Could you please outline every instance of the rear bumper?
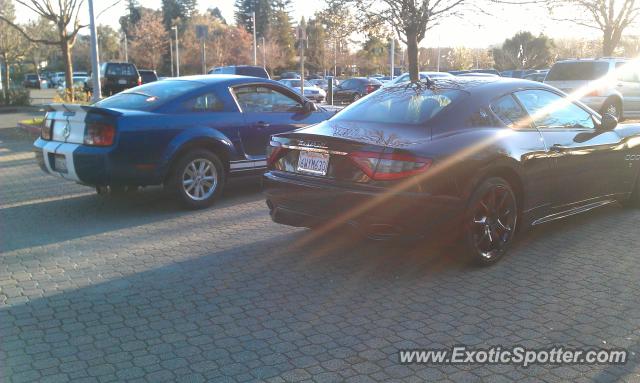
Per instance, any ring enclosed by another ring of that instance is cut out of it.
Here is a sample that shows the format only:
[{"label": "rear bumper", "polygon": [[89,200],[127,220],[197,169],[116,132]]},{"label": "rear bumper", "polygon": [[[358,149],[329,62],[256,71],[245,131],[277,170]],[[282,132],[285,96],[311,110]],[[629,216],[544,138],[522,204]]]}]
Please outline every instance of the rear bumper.
[{"label": "rear bumper", "polygon": [[464,204],[460,199],[446,196],[435,196],[425,193],[386,193],[384,189],[361,189],[333,186],[326,183],[314,182],[297,178],[284,177],[273,172],[268,172],[263,177],[264,192],[273,222],[300,227],[313,227],[327,225],[333,227],[350,226],[371,239],[409,238],[422,237],[444,230],[448,231],[461,221],[464,210]]},{"label": "rear bumper", "polygon": [[[116,146],[106,147],[98,147],[76,144],[47,141],[38,138],[34,143],[34,150],[37,162],[43,171],[54,176],[60,177],[83,184],[93,186],[120,185],[148,185],[160,183],[155,167],[144,171],[137,169],[135,165],[126,162],[126,156],[117,155]],[[67,173],[61,173],[55,167],[54,156],[63,155],[66,163]]]}]

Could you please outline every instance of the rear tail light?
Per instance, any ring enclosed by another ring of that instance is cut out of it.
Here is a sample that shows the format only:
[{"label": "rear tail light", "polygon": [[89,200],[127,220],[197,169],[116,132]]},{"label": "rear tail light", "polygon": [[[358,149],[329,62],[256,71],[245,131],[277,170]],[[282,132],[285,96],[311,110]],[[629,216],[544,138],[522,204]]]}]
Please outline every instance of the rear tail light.
[{"label": "rear tail light", "polygon": [[141,77],[138,77],[137,81],[137,85],[139,86],[142,85],[142,81]]},{"label": "rear tail light", "polygon": [[271,141],[269,146],[267,148],[267,166],[270,166],[274,164],[288,152],[288,149],[282,147],[280,142],[275,141]]},{"label": "rear tail light", "polygon": [[366,85],[365,91],[367,94],[371,93],[376,90],[376,87],[373,85]]},{"label": "rear tail light", "polygon": [[53,121],[52,119],[50,120],[45,116],[41,126],[41,138],[45,140],[51,140],[52,138],[52,131]]},{"label": "rear tail light", "polygon": [[88,145],[97,146],[109,146],[113,144],[115,135],[115,128],[113,125],[101,123],[87,123],[84,136],[84,144]]},{"label": "rear tail light", "polygon": [[395,153],[388,154],[369,152],[354,152],[349,154],[349,158],[370,178],[374,180],[381,181],[396,180],[408,177],[427,171],[433,161],[431,159],[418,157],[412,155]]}]

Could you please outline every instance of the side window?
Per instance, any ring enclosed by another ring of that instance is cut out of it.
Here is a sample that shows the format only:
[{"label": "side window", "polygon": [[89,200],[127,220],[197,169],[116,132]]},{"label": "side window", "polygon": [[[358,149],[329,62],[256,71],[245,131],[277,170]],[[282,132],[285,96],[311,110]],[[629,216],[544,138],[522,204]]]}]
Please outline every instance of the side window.
[{"label": "side window", "polygon": [[294,112],[300,109],[302,105],[297,100],[268,87],[258,86],[246,86],[248,87],[235,88],[234,93],[243,112]]},{"label": "side window", "polygon": [[507,125],[515,127],[528,127],[530,126],[528,117],[526,113],[516,101],[510,93],[500,98],[491,104],[491,109],[501,121]]},{"label": "side window", "polygon": [[340,84],[342,88],[346,89],[350,89],[353,85],[353,80],[347,80]]},{"label": "side window", "polygon": [[590,113],[575,104],[566,98],[545,90],[527,90],[517,92],[514,94],[527,111],[535,125],[539,128],[580,128],[595,129],[595,123]]},{"label": "side window", "polygon": [[219,112],[224,110],[224,105],[215,94],[211,93],[207,93],[199,96],[193,99],[188,100],[184,104],[184,110],[192,112]]}]

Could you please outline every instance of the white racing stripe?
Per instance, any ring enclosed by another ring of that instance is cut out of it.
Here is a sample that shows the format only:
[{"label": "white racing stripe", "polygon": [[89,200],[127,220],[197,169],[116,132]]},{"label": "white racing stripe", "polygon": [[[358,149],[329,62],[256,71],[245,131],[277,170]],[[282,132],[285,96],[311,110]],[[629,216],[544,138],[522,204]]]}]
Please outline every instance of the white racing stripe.
[{"label": "white racing stripe", "polygon": [[268,161],[264,160],[259,160],[261,161],[242,161],[232,162],[230,165],[230,170],[234,171],[235,170],[249,170],[255,168],[261,168],[266,167]]},{"label": "white racing stripe", "polygon": [[65,157],[67,168],[67,173],[58,173],[64,178],[78,182],[80,181],[75,169],[74,161],[73,157],[73,153],[79,146],[78,144],[64,143],[56,149],[56,154],[63,154]]}]

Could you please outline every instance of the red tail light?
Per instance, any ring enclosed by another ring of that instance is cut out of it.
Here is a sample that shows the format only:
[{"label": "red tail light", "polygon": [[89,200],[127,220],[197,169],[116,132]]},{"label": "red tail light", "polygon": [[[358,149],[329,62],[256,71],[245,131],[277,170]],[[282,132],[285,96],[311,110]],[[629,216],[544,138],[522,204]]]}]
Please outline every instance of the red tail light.
[{"label": "red tail light", "polygon": [[142,85],[142,82],[141,77],[138,77],[137,84],[138,86]]},{"label": "red tail light", "polygon": [[376,90],[376,87],[373,85],[366,85],[365,91],[367,94],[371,93]]},{"label": "red tail light", "polygon": [[288,149],[282,147],[280,142],[275,141],[271,141],[269,146],[267,148],[267,166],[271,166],[281,158],[288,152]]},{"label": "red tail light", "polygon": [[405,154],[391,153],[393,154],[386,154],[370,152],[354,152],[349,154],[349,158],[371,179],[381,181],[396,180],[412,176],[427,171],[432,162],[431,159],[423,158]]},{"label": "red tail light", "polygon": [[45,140],[51,140],[52,138],[52,132],[53,120],[48,120],[46,115],[41,126],[41,138]]},{"label": "red tail light", "polygon": [[101,123],[87,123],[84,136],[84,144],[88,145],[99,146],[109,146],[113,144],[115,135],[115,128],[113,125]]}]

